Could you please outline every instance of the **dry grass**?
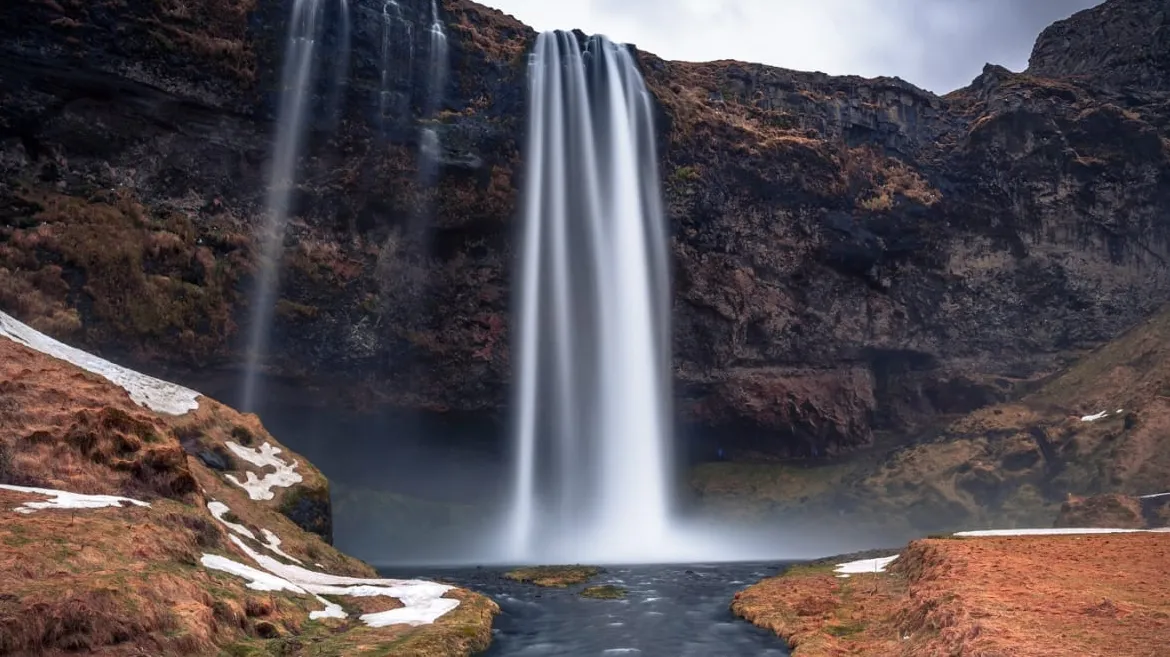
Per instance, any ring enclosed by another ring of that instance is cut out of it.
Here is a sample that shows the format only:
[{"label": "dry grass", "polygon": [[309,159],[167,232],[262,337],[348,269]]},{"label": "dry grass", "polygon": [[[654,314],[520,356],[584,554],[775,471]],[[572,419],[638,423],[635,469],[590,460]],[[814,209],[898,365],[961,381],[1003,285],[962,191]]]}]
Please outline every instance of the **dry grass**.
[{"label": "dry grass", "polygon": [[[328,482],[310,463],[286,450],[281,457],[295,459],[304,481],[266,502],[251,501],[246,493],[184,451],[222,450],[227,440],[255,446],[267,441],[279,446],[254,415],[244,415],[201,396],[199,410],[177,418],[156,416],[133,403],[125,391],[96,376],[0,338],[0,453],[12,455],[4,478],[18,483],[86,493],[119,494],[150,500],[152,507],[40,512],[24,516],[11,510],[21,502],[38,497],[0,490],[0,655],[59,655],[94,652],[113,656],[222,654],[293,655],[303,654],[466,655],[486,648],[496,605],[484,597],[457,589],[448,594],[462,600],[461,606],[431,626],[373,629],[354,621],[319,623],[307,619],[321,605],[310,597],[260,593],[246,589],[242,579],[203,569],[198,560],[203,553],[221,554],[246,563],[205,507],[212,498],[228,504],[236,520],[258,532],[266,528],[282,538],[282,549],[309,567],[334,574],[365,577],[377,576],[370,566],[342,554],[309,531],[329,527]],[[353,611],[381,611],[401,604],[387,597],[348,601]],[[247,465],[234,460],[228,466],[238,472]]]},{"label": "dry grass", "polygon": [[884,155],[873,145],[843,149],[841,157],[843,171],[852,192],[858,200],[858,205],[867,210],[879,212],[893,209],[901,197],[925,206],[930,206],[942,199],[939,191],[930,186],[920,173],[901,161]]},{"label": "dry grass", "polygon": [[471,45],[483,55],[487,61],[507,64],[518,65],[522,63],[535,36],[533,31],[510,15],[468,0],[443,0],[444,9],[457,19],[453,27],[459,34],[460,41]]},{"label": "dry grass", "polygon": [[185,53],[199,60],[208,62],[217,70],[247,84],[254,82],[256,73],[256,57],[248,30],[248,19],[256,4],[255,0],[155,0],[154,12],[138,18],[138,23],[147,28],[154,43],[168,51]]},{"label": "dry grass", "polygon": [[[7,230],[7,245],[0,252],[0,281],[14,284],[0,286],[0,301],[21,319],[56,336],[66,337],[77,332],[81,325],[69,297],[82,292],[91,304],[92,323],[86,327],[88,340],[109,344],[129,343],[142,350],[165,349],[198,361],[218,351],[235,329],[230,307],[234,300],[235,271],[241,270],[245,255],[239,251],[219,262],[207,248],[197,246],[195,227],[186,216],[173,212],[149,210],[128,193],[103,193],[88,199],[35,189],[26,189],[22,200],[35,208],[26,227]],[[70,289],[69,279],[81,289]]]},{"label": "dry grass", "polygon": [[830,566],[794,567],[782,576],[766,580],[737,593],[731,605],[732,612],[756,625],[773,631],[788,643],[795,657],[839,656],[852,654],[882,656],[899,654],[899,638],[891,622],[905,593],[905,580],[889,576],[863,575],[842,579],[834,576]]},{"label": "dry grass", "polygon": [[1126,657],[1161,657],[1170,641],[1170,552],[1170,534],[1133,534],[1121,535],[932,540],[914,541],[885,574],[836,578],[829,567],[794,570],[738,593],[732,611],[760,626],[774,630],[792,644],[794,657],[857,655],[931,657],[938,655],[1011,655],[1015,657],[1057,657],[1104,654]]}]

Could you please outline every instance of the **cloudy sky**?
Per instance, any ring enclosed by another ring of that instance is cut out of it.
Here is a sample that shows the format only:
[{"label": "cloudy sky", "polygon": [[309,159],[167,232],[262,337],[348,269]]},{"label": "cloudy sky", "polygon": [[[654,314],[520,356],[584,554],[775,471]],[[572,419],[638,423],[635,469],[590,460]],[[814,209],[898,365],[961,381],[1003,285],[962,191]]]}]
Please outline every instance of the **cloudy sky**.
[{"label": "cloudy sky", "polygon": [[989,61],[1017,71],[1025,68],[1035,38],[1049,23],[1096,4],[1102,0],[481,0],[540,30],[579,28],[588,33],[602,33],[668,59],[696,61],[736,59],[801,70],[817,70],[832,74],[895,75],[940,94],[967,85]]}]

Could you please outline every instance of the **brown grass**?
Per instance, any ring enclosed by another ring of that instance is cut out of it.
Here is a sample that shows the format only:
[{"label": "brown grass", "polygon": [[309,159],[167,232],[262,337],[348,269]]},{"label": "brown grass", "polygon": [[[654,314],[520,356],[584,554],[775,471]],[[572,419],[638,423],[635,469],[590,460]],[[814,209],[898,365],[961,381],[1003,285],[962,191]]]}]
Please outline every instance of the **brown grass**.
[{"label": "brown grass", "polygon": [[[234,298],[235,271],[239,271],[245,255],[241,251],[218,263],[210,251],[197,247],[195,228],[187,217],[178,213],[148,209],[127,192],[103,193],[88,199],[36,189],[27,189],[22,200],[37,208],[28,227],[9,230],[7,247],[0,251],[0,282],[13,281],[1,287],[0,300],[20,318],[59,337],[68,337],[81,327],[75,310],[70,309],[70,293],[82,292],[92,304],[92,324],[87,327],[87,339],[105,344],[132,344],[139,349],[167,349],[197,360],[216,352],[235,331],[230,309]],[[66,269],[82,289],[72,291],[64,275]]]},{"label": "brown grass", "polygon": [[460,41],[470,45],[483,54],[486,61],[517,65],[521,64],[536,34],[531,29],[511,16],[468,0],[444,0],[443,5],[445,10],[457,19],[452,28],[459,33]]},{"label": "brown grass", "polygon": [[[203,553],[221,554],[246,563],[205,507],[209,498],[227,503],[237,521],[255,530],[270,529],[283,539],[282,548],[310,568],[341,575],[375,577],[374,569],[337,551],[282,513],[293,500],[324,500],[320,508],[328,520],[328,482],[308,461],[286,450],[282,456],[296,460],[304,483],[281,491],[272,502],[254,502],[241,490],[182,450],[221,447],[229,440],[255,445],[274,440],[254,415],[243,415],[201,396],[199,410],[177,418],[156,416],[133,403],[125,392],[108,381],[0,338],[0,452],[12,454],[7,478],[18,484],[43,486],[84,493],[122,494],[151,501],[152,506],[17,514],[11,509],[35,496],[0,490],[0,655],[59,655],[95,652],[113,656],[219,654],[286,655],[318,646],[324,654],[363,654],[376,646],[382,655],[466,655],[486,648],[496,605],[484,597],[457,589],[448,594],[464,601],[458,609],[429,626],[373,629],[356,622],[309,622],[308,613],[321,605],[310,597],[260,593],[246,589],[242,579],[204,569],[198,561]],[[395,599],[346,599],[353,611],[380,611],[401,605]]]},{"label": "brown grass", "polygon": [[792,643],[795,657],[854,655],[901,655],[905,657],[932,657],[936,655],[1011,655],[1015,657],[1057,657],[1106,654],[1122,657],[1163,657],[1170,642],[1170,564],[1170,534],[1132,534],[1126,535],[927,540],[912,542],[886,574],[835,578],[830,568],[798,569],[740,592],[731,606],[735,613],[774,631]]},{"label": "brown grass", "polygon": [[916,171],[900,160],[883,155],[872,145],[843,149],[841,157],[844,174],[861,208],[877,212],[891,210],[901,197],[924,206],[930,206],[941,200],[941,194],[935,189]]}]

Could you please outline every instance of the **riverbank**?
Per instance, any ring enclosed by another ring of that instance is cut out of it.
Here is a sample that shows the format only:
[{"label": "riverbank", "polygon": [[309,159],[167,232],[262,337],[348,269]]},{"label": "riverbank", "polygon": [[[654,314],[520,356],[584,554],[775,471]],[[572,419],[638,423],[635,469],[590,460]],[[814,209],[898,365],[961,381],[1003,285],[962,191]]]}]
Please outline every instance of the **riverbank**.
[{"label": "riverbank", "polygon": [[734,614],[778,634],[791,647],[793,657],[825,657],[839,655],[901,655],[911,657],[945,654],[1012,655],[1016,657],[1053,657],[1109,654],[1114,657],[1164,657],[1170,654],[1170,598],[1170,532],[925,539],[912,542],[890,564],[878,558],[843,569],[826,562],[796,567],[737,593],[731,606]]}]

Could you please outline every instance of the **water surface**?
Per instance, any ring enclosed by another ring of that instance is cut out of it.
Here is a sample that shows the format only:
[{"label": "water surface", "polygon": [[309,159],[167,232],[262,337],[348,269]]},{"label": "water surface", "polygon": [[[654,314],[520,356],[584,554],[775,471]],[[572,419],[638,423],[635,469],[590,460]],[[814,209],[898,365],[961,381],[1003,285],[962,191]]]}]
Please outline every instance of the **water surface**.
[{"label": "water surface", "polygon": [[500,605],[502,612],[495,620],[492,646],[485,655],[492,657],[532,657],[561,656],[584,657],[626,655],[648,657],[786,657],[789,653],[778,636],[734,617],[728,608],[736,591],[783,570],[783,564],[722,564],[714,565],[688,565],[609,567],[587,585],[614,584],[628,590],[626,600],[596,600],[583,598],[578,594],[585,585],[562,589],[539,588],[502,579],[505,569],[494,568],[438,570],[426,574],[488,595]]}]

